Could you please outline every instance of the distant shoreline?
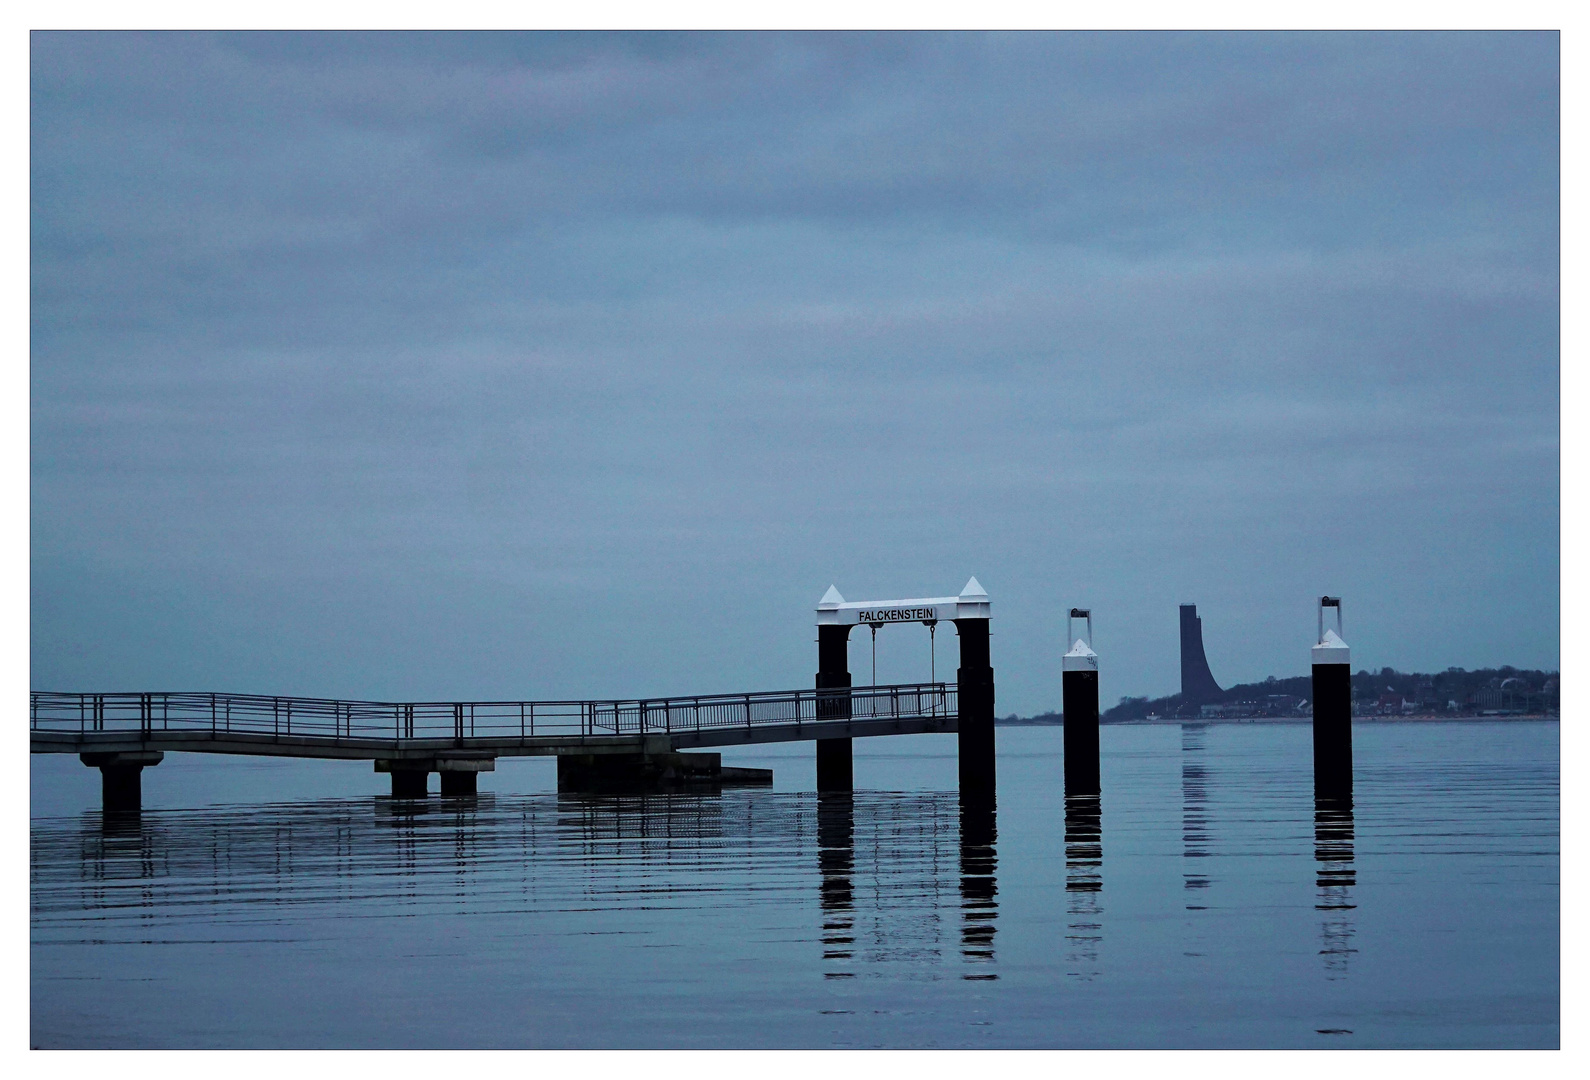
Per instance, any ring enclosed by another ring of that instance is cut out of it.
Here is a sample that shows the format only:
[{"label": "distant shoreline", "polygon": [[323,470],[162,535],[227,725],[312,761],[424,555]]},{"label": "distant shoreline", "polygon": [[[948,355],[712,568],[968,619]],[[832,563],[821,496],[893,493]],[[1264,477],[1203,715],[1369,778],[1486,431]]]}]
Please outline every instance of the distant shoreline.
[{"label": "distant shoreline", "polygon": [[[1471,722],[1560,721],[1560,716],[1544,714],[1521,715],[1462,715],[1450,716],[1428,715],[1404,716],[1382,716],[1370,715],[1353,717],[1353,723],[1408,724]],[[1101,726],[1168,726],[1226,724],[1311,724],[1311,717],[1223,717],[1189,718],[1160,717],[1153,719],[1134,719],[1114,721],[1101,721]],[[1015,718],[998,718],[995,727],[1064,727],[1063,720]]]}]

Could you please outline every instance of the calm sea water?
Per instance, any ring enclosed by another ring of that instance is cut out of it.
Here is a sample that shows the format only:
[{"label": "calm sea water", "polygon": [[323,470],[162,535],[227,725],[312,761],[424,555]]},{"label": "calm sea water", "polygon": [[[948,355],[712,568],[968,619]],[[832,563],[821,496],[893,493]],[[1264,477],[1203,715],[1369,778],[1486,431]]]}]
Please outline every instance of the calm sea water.
[{"label": "calm sea water", "polygon": [[473,803],[431,798],[418,813],[391,801],[368,765],[173,756],[144,774],[145,812],[134,826],[105,828],[98,812],[98,774],[69,757],[32,758],[31,1033],[37,1047],[1553,1047],[1559,1044],[1559,751],[1555,722],[1357,724],[1355,805],[1315,807],[1307,724],[1107,727],[1101,734],[1104,795],[1098,805],[1064,800],[1060,728],[1000,729],[998,805],[963,807],[956,792],[953,735],[857,740],[854,796],[816,796],[810,743],[734,751],[725,763],[772,765],[777,787],[712,795],[558,796],[549,760],[503,761]]}]

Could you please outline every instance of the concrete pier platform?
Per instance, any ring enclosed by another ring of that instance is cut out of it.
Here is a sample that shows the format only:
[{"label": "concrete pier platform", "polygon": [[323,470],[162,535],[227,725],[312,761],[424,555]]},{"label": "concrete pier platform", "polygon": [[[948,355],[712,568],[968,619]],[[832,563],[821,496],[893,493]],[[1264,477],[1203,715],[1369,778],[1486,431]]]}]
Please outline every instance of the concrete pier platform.
[{"label": "concrete pier platform", "polygon": [[656,753],[628,754],[563,754],[558,756],[558,791],[565,792],[659,791],[732,786],[771,786],[773,779],[772,769],[723,767],[719,753],[683,753],[668,751]]},{"label": "concrete pier platform", "polygon": [[439,773],[441,794],[445,797],[471,796],[477,793],[478,773],[495,771],[496,755],[484,752],[461,752],[431,757],[376,758],[373,769],[379,773],[389,773],[392,777],[392,794],[394,798],[425,798],[429,793],[428,780],[430,772]]},{"label": "concrete pier platform", "polygon": [[141,773],[144,768],[157,765],[164,759],[164,753],[159,751],[133,750],[116,752],[85,752],[78,755],[85,766],[100,768],[102,775],[102,808],[107,813],[127,813],[136,814],[141,811]]}]

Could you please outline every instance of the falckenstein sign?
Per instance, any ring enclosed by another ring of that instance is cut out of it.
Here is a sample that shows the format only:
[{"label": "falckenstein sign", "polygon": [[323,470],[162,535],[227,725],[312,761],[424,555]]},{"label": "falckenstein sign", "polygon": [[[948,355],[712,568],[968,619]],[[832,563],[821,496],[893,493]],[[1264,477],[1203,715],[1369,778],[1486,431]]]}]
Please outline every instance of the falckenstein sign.
[{"label": "falckenstein sign", "polygon": [[863,609],[858,612],[859,621],[865,623],[877,623],[923,621],[937,621],[937,607],[904,607],[902,608],[883,608]]}]

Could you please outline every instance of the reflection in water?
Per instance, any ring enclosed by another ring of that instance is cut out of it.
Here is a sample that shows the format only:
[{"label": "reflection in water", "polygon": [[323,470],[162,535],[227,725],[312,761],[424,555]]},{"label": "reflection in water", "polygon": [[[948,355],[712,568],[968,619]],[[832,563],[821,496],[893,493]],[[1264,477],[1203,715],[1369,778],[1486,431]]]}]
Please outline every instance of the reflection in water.
[{"label": "reflection in water", "polygon": [[[848,792],[825,792],[818,794],[817,818],[818,862],[821,875],[821,898],[823,958],[827,961],[852,961],[855,937],[853,872],[854,868],[854,796]],[[854,976],[853,965],[846,963],[843,970],[824,971],[827,978],[848,978]]]},{"label": "reflection in water", "polygon": [[[30,820],[30,1037],[38,1046],[783,1047],[1322,1046],[1560,1046],[1560,779],[1557,724],[1506,723],[1377,726],[1377,767],[1357,789],[1375,802],[1374,827],[1358,839],[1355,806],[1321,804],[1311,829],[1305,727],[1209,725],[1206,784],[1196,728],[1166,744],[1166,729],[1123,727],[1110,819],[1108,892],[1093,861],[1089,806],[1059,802],[1060,729],[1033,728],[1018,735],[1050,756],[1007,768],[998,801],[999,892],[990,888],[992,822],[963,814],[956,792],[857,791],[850,799],[764,790],[590,797],[484,792],[469,800],[310,799],[143,811],[136,824],[91,813],[36,813]],[[1356,910],[1355,859],[1372,849],[1406,864]],[[932,778],[913,756],[878,756],[871,767],[903,788]],[[1092,903],[1105,900],[1112,923],[1092,965]],[[1177,868],[1206,872],[1208,888],[1176,890]],[[1174,907],[1218,892],[1220,911],[1176,911]],[[1397,943],[1373,956],[1356,934]],[[962,975],[998,972],[998,982],[964,981]],[[1046,851],[1048,866],[1015,866]],[[215,762],[217,780],[239,763]]]},{"label": "reflection in water", "polygon": [[1354,931],[1352,919],[1348,913],[1357,907],[1352,901],[1352,889],[1356,882],[1354,863],[1354,821],[1352,797],[1318,797],[1315,801],[1315,857],[1318,863],[1316,909],[1322,913],[1320,954],[1323,958],[1328,978],[1337,979],[1346,977],[1349,957],[1358,950],[1351,947]]},{"label": "reflection in water", "polygon": [[1068,974],[1085,982],[1098,976],[1098,951],[1102,936],[1102,841],[1100,796],[1067,796],[1065,804],[1066,884],[1068,923]]},{"label": "reflection in water", "polygon": [[892,975],[940,977],[930,971],[943,965],[948,950],[943,939],[954,921],[945,917],[954,905],[954,847],[956,840],[953,794],[886,793],[870,792],[854,794],[856,853],[855,859],[857,932],[856,967],[871,976]]},{"label": "reflection in water", "polygon": [[[962,955],[973,963],[993,963],[995,923],[997,917],[996,844],[997,832],[995,799],[992,793],[968,792],[962,794],[960,804],[961,826],[960,861],[963,926],[962,931]],[[968,979],[997,979],[997,975],[991,972],[964,975]]]},{"label": "reflection in water", "polygon": [[[1207,769],[1205,756],[1207,724],[1182,724],[1182,752],[1183,838],[1185,860],[1202,860],[1208,856]],[[1206,889],[1210,884],[1201,862],[1189,862],[1184,873],[1184,888],[1188,890]],[[1188,902],[1187,910],[1205,910],[1205,904]]]},{"label": "reflection in water", "polygon": [[[512,796],[489,793],[458,799],[396,800],[380,797],[143,813],[106,822],[95,812],[76,819],[35,819],[32,832],[34,943],[244,942],[293,930],[303,920],[451,914],[537,916],[523,923],[525,934],[542,933],[548,919],[619,913],[601,933],[655,935],[662,947],[693,946],[689,936],[703,933],[715,940],[756,917],[804,927],[820,948],[824,978],[945,978],[959,932],[962,957],[985,970],[993,958],[994,828],[993,805],[960,807],[954,792],[769,793],[743,792]],[[792,910],[776,917],[752,914],[780,904]]]}]

